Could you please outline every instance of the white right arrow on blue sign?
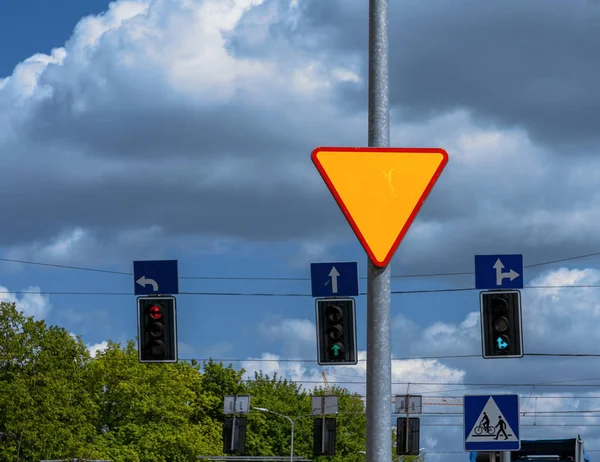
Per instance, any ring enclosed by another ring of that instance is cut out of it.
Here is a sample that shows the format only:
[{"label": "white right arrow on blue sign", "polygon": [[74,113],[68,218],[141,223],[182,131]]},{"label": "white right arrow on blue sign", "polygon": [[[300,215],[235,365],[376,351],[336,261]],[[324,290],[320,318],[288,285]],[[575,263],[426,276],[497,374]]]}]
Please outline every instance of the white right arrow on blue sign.
[{"label": "white right arrow on blue sign", "polygon": [[518,440],[504,416],[496,404],[492,397],[490,397],[480,414],[466,441],[467,443],[474,442],[491,442],[496,441],[517,442]]}]

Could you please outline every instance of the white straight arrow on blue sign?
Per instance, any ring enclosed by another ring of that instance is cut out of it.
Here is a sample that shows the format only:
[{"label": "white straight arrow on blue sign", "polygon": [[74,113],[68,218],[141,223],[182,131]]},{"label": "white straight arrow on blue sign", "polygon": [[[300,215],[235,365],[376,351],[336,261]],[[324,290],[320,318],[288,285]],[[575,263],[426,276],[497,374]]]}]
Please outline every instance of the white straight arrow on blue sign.
[{"label": "white straight arrow on blue sign", "polygon": [[329,274],[329,276],[331,279],[332,289],[332,293],[337,295],[338,291],[338,278],[340,275],[339,273],[334,266],[331,270]]},{"label": "white straight arrow on blue sign", "polygon": [[333,262],[329,263],[310,263],[312,296],[317,298],[326,297],[350,297],[359,295],[358,274],[358,264],[355,262]]}]

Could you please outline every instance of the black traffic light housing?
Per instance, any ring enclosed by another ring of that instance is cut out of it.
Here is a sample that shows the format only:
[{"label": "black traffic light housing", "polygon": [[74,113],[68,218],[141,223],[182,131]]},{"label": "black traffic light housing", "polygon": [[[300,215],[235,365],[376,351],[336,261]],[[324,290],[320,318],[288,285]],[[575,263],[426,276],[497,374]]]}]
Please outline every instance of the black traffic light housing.
[{"label": "black traffic light housing", "polygon": [[316,300],[316,319],[317,335],[318,365],[356,365],[358,361],[357,356],[356,322],[355,311],[355,300],[351,298],[325,298]]},{"label": "black traffic light housing", "polygon": [[406,417],[397,417],[396,436],[396,455],[419,455],[420,437],[420,419],[417,417],[411,417],[407,419]]},{"label": "black traffic light housing", "polygon": [[223,454],[232,454],[243,455],[245,452],[245,443],[247,422],[246,417],[238,417],[226,417],[224,421],[222,434],[223,438]]},{"label": "black traffic light housing", "polygon": [[138,297],[138,346],[139,362],[157,363],[174,362],[178,361],[177,342],[176,299],[172,296],[153,296],[149,297]]},{"label": "black traffic light housing", "polygon": [[484,359],[495,358],[518,358],[523,357],[523,342],[521,312],[521,303],[520,290],[503,290],[501,291],[485,291],[480,293],[480,300],[482,339],[482,355]]},{"label": "black traffic light housing", "polygon": [[318,456],[334,456],[336,452],[336,443],[337,423],[336,418],[323,418],[319,417],[314,419],[313,428],[313,455]]}]

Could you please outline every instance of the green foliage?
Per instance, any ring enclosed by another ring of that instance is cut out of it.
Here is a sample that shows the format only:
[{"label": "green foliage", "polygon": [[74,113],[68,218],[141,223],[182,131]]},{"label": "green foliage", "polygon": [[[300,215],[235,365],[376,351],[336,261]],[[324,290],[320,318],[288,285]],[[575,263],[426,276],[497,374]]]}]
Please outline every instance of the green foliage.
[{"label": "green foliage", "polygon": [[0,440],[0,460],[15,460],[32,461],[75,458],[106,459],[117,462],[174,462],[194,460],[199,455],[222,455],[223,399],[226,394],[251,394],[251,406],[265,408],[277,414],[252,410],[247,416],[246,455],[289,455],[291,423],[284,415],[295,421],[294,454],[321,462],[364,461],[366,423],[362,398],[340,387],[327,392],[339,396],[336,456],[316,458],[313,454],[313,417],[311,413],[311,395],[327,393],[324,389],[306,390],[276,374],[269,376],[257,371],[252,380],[244,381],[245,371],[210,360],[201,365],[196,362],[171,364],[139,364],[134,340],[122,345],[111,341],[105,350],[92,359],[81,338],[75,338],[64,329],[24,316],[14,304],[2,303],[0,315],[0,431],[9,436]]}]

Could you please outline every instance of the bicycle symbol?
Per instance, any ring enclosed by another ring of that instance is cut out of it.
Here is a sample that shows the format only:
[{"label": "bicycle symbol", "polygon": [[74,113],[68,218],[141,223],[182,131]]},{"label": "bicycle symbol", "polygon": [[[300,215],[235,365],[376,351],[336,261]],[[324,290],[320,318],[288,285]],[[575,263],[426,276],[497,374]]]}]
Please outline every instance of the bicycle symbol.
[{"label": "bicycle symbol", "polygon": [[487,425],[483,425],[479,424],[474,430],[475,435],[479,435],[483,433],[484,431],[489,435],[494,435],[495,433],[495,428]]}]

